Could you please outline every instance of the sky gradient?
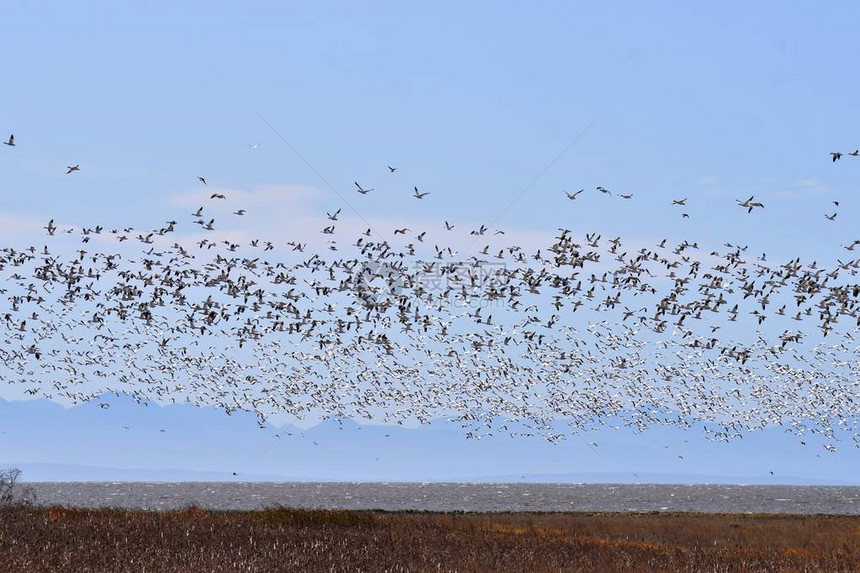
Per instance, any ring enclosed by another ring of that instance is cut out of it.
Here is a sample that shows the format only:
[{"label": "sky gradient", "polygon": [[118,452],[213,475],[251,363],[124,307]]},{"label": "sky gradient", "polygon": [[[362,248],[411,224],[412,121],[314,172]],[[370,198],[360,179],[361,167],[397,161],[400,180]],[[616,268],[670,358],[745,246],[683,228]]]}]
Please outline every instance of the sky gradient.
[{"label": "sky gradient", "polygon": [[[7,8],[1,27],[7,42],[18,49],[3,56],[8,88],[0,95],[1,127],[18,137],[14,156],[0,153],[5,215],[43,220],[47,215],[85,226],[109,220],[142,227],[162,221],[173,197],[195,188],[197,174],[226,189],[252,189],[260,185],[300,185],[322,189],[319,208],[340,208],[340,200],[254,113],[259,112],[340,193],[351,193],[353,180],[385,190],[361,205],[362,216],[416,217],[415,205],[407,196],[414,184],[432,191],[436,200],[422,203],[420,217],[483,221],[497,217],[598,115],[604,114],[499,221],[500,227],[540,232],[597,226],[607,234],[648,240],[694,233],[698,240],[753,242],[765,249],[808,255],[851,240],[857,165],[830,164],[828,152],[856,148],[858,79],[849,66],[854,49],[849,31],[858,7],[787,7],[780,3],[741,3],[693,9],[674,2],[644,8],[635,3],[549,3],[536,10],[503,3],[464,6],[442,3],[419,8],[263,2],[241,10],[222,2],[147,2],[132,8],[93,3],[74,8],[16,5]],[[608,203],[595,195],[568,205],[561,191],[599,186],[636,195],[630,204]],[[755,193],[767,207],[746,218],[733,201]],[[688,196],[690,220],[682,220],[670,200]],[[831,199],[843,203],[839,219],[827,222]],[[65,178],[65,165],[83,164],[75,178]],[[386,163],[401,167],[397,177],[387,177]],[[246,145],[263,143],[253,154]]]},{"label": "sky gradient", "polygon": [[[438,228],[450,220],[462,231],[484,223],[537,249],[562,227],[624,238],[627,245],[689,240],[713,250],[728,242],[768,254],[769,260],[805,259],[829,265],[848,255],[842,246],[857,240],[859,159],[846,154],[860,146],[860,79],[853,69],[858,4],[790,5],[779,2],[731,3],[692,7],[680,2],[548,2],[536,7],[507,2],[464,4],[445,2],[408,8],[395,3],[300,3],[150,2],[121,7],[107,2],[10,4],[3,7],[0,30],[8,47],[1,57],[5,89],[0,92],[0,138],[14,132],[16,147],[0,149],[1,222],[5,244],[39,244],[49,218],[59,225],[154,228],[173,218],[183,221],[179,234],[194,235],[187,216],[214,190],[231,198],[220,210],[248,209],[246,218],[224,220],[218,238],[317,241],[325,212],[343,208],[342,229],[359,230],[369,223],[388,235],[397,227]],[[766,207],[749,214],[735,203],[752,195]],[[427,201],[415,202],[412,187],[432,192]],[[368,196],[356,195],[353,181],[376,190]],[[562,191],[586,190],[572,203]],[[613,198],[595,192],[596,185],[613,190]],[[828,153],[838,150],[847,155],[833,163]],[[81,172],[66,176],[66,166],[76,164]],[[671,206],[672,200],[687,197],[686,207]],[[464,236],[463,250],[480,249]],[[0,397],[17,397],[3,388]]]}]

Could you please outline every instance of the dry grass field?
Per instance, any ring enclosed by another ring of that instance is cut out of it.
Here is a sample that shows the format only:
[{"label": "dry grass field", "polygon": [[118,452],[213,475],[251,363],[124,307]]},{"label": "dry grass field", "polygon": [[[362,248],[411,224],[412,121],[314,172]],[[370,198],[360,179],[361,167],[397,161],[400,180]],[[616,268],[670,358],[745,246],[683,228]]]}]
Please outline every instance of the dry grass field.
[{"label": "dry grass field", "polygon": [[25,506],[0,509],[0,570],[5,571],[196,571],[691,571],[860,571],[860,516],[784,516],[684,514],[471,514],[358,511],[325,511],[278,508],[256,511],[211,511],[193,507],[177,511],[160,512],[112,509],[97,510]]}]

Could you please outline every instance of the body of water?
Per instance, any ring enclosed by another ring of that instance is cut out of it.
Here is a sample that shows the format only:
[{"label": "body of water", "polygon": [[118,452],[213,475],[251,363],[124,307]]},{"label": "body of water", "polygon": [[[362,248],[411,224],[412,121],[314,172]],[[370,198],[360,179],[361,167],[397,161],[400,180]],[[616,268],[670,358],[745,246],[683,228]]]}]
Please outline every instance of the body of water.
[{"label": "body of water", "polygon": [[310,508],[499,512],[540,511],[608,511],[629,512],[680,511],[746,513],[860,514],[860,487],[741,485],[557,484],[500,483],[346,483],[340,482],[236,483],[189,482],[171,483],[95,482],[73,483],[40,482],[27,484],[34,489],[39,504],[48,505],[55,504],[86,507],[115,507],[157,509],[174,509],[194,504],[213,509],[254,509],[277,505]]}]

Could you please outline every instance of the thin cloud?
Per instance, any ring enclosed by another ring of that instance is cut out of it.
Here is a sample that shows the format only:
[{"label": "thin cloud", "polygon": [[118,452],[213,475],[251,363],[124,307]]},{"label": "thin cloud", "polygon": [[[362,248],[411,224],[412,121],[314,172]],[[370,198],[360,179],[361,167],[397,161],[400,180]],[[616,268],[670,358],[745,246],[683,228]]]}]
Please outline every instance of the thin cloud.
[{"label": "thin cloud", "polygon": [[47,220],[43,221],[38,221],[32,218],[12,213],[0,213],[0,226],[3,230],[4,237],[8,237],[10,234],[15,235],[28,235],[34,232],[41,232],[43,227],[47,225]]},{"label": "thin cloud", "polygon": [[[238,209],[242,208],[247,209],[254,206],[281,207],[285,209],[293,209],[297,207],[305,207],[328,196],[324,191],[314,187],[297,185],[259,185],[250,190],[212,186],[205,186],[201,184],[201,188],[173,196],[169,201],[172,205],[183,206],[198,206],[202,204],[209,208],[223,210],[227,208]],[[215,193],[227,196],[225,200],[214,199],[210,197]]]},{"label": "thin cloud", "polygon": [[831,188],[828,183],[821,179],[817,178],[807,178],[798,180],[794,182],[794,188],[785,190],[775,191],[767,194],[768,196],[778,198],[822,197],[831,194]]}]

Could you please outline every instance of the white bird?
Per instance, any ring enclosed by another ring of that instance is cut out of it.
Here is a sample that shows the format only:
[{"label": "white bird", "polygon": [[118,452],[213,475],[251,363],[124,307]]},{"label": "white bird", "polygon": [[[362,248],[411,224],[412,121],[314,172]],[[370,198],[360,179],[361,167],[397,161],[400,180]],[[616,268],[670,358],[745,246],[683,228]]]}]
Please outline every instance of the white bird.
[{"label": "white bird", "polygon": [[416,185],[416,187],[414,187],[414,196],[418,199],[422,199],[426,196],[430,194],[430,192],[426,192],[420,193]]},{"label": "white bird", "polygon": [[8,141],[4,142],[5,145],[10,146],[15,146],[14,139],[14,134],[11,134],[9,137]]},{"label": "white bird", "polygon": [[259,143],[255,143],[253,144],[249,144],[248,146],[251,151],[255,150],[260,147],[261,144]]},{"label": "white bird", "polygon": [[578,195],[584,191],[584,189],[581,189],[577,191],[572,193],[565,191],[564,191],[566,195],[569,200],[575,200]]},{"label": "white bird", "polygon": [[761,202],[753,202],[754,196],[751,196],[750,198],[744,201],[736,200],[739,206],[741,206],[747,209],[750,214],[754,208],[759,207],[763,208],[764,206]]},{"label": "white bird", "polygon": [[354,182],[357,187],[360,194],[366,194],[374,190],[373,188],[365,189],[357,182]]}]

